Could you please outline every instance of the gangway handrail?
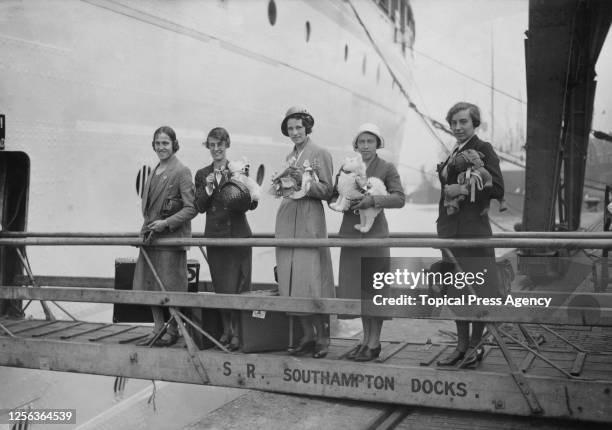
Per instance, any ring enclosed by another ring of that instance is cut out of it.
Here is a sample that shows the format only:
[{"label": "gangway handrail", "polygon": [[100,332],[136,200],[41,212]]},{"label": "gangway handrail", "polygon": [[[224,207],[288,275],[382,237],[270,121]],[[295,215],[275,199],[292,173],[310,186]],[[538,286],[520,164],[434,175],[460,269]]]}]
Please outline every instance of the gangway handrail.
[{"label": "gangway handrail", "polygon": [[[612,237],[607,239],[557,238],[544,239],[526,238],[370,238],[366,239],[340,238],[161,238],[154,241],[153,246],[192,246],[289,247],[312,248],[325,247],[402,247],[425,248],[453,248],[457,247],[470,248],[484,247],[489,248],[546,248],[550,247],[561,248],[612,249]],[[38,237],[12,238],[0,237],[0,246],[143,246],[143,240],[138,237]]]},{"label": "gangway handrail", "polygon": [[[612,231],[518,231],[504,231],[502,232],[495,232],[489,237],[493,239],[510,238],[522,239],[526,238],[549,239],[557,238],[561,239],[568,238],[595,239],[612,239]],[[38,237],[45,238],[50,237],[89,238],[132,238],[139,237],[139,232],[72,232],[68,231],[56,232],[0,231],[0,238],[27,238]],[[396,238],[438,238],[438,234],[431,232],[390,232],[388,238]],[[252,234],[252,238],[275,238],[274,233],[270,232],[261,232]],[[191,238],[205,238],[203,233],[193,233]],[[341,238],[340,234],[336,233],[329,233],[327,238]]]},{"label": "gangway handrail", "polygon": [[[329,314],[362,315],[362,301],[357,299],[317,298],[319,299],[249,294],[234,295],[230,294],[147,291],[113,290],[95,288],[47,287],[36,288],[16,286],[1,286],[0,291],[0,299],[23,300],[54,300],[59,301],[151,305],[170,307],[207,308],[288,312],[299,312]],[[521,307],[470,305],[469,309],[456,310],[451,307],[419,306],[387,306],[377,310],[370,308],[373,315],[398,318],[480,321],[487,322],[511,322],[541,324],[561,324],[604,326],[612,326],[612,294],[565,294],[559,293],[552,296],[550,292],[534,293],[512,292],[514,298],[531,297],[552,297],[555,303],[544,310],[535,306],[525,306]],[[571,305],[561,305],[570,297],[578,297],[583,299],[587,297],[593,300],[588,302],[589,306]]]},{"label": "gangway handrail", "polygon": [[[348,305],[340,299],[300,299],[285,297],[265,298],[187,293],[182,297],[166,291],[159,298],[152,292],[85,289],[76,287],[62,288],[34,288],[14,286],[0,287],[0,299],[63,300],[67,301],[129,303],[183,307],[200,307],[342,314],[360,315],[363,311],[359,299]],[[350,247],[417,247],[438,248],[475,247],[515,248],[520,247],[541,248],[545,247],[568,248],[612,248],[612,239],[583,239],[579,238],[545,239],[523,238],[415,238],[406,237],[366,239],[327,238],[313,239],[291,238],[169,238],[155,240],[154,246],[238,246],[331,247],[335,246]],[[498,306],[484,306],[478,310],[472,303],[467,306],[472,311],[458,315],[457,309],[432,309],[429,305],[417,312],[402,310],[389,311],[390,306],[384,306],[386,316],[413,318],[426,318],[478,320],[490,322],[532,322],[589,325],[612,325],[612,306],[608,297],[595,298],[595,303],[568,302],[580,293],[570,293],[563,296],[565,300],[555,302],[550,311],[540,312],[540,308],[530,309],[526,307],[522,310],[513,307],[500,311]],[[33,237],[0,237],[0,246],[111,246],[144,246],[141,237]],[[556,310],[563,310],[562,315],[550,316]],[[338,303],[344,303],[348,308],[342,307],[338,308]],[[197,297],[198,306],[192,301]]]}]

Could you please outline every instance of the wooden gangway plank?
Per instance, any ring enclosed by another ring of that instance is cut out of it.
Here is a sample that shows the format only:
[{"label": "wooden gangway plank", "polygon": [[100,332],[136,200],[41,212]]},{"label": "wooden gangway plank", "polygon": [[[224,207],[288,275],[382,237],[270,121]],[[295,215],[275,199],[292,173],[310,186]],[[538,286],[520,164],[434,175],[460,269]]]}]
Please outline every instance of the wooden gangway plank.
[{"label": "wooden gangway plank", "polygon": [[[508,365],[498,347],[488,344],[484,360],[476,369],[436,368],[435,357],[449,345],[431,343],[383,342],[382,355],[388,358],[383,362],[359,363],[342,359],[347,350],[355,345],[355,339],[332,338],[328,358],[318,360],[308,357],[293,357],[282,351],[251,354],[227,353],[217,350],[204,350],[197,353],[213,385],[370,401],[530,416],[532,412],[510,374]],[[148,348],[120,342],[148,332],[151,327],[121,324],[79,323],[59,321],[55,323],[79,334],[62,341],[60,331],[51,332],[36,320],[11,321],[3,319],[17,331],[21,327],[30,329],[13,338],[4,333],[0,337],[0,365],[6,366],[109,375],[190,383],[202,383],[181,341],[171,348]],[[542,407],[544,417],[607,422],[612,421],[612,354],[589,353],[585,356],[579,378],[569,378],[535,357],[524,376]],[[554,345],[548,349],[541,349],[555,364],[569,371],[576,365],[576,351]],[[516,346],[508,345],[507,349],[515,362],[524,360],[528,352]],[[594,335],[612,337],[612,330],[606,328]],[[98,341],[89,341],[92,332],[96,334]],[[584,335],[593,334],[585,330]]]}]

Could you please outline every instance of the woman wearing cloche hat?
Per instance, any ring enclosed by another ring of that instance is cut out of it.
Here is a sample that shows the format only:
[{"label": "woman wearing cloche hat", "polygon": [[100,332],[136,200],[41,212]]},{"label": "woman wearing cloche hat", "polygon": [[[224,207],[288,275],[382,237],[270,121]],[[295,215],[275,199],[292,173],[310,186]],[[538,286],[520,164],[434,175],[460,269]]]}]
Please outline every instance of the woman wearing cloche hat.
[{"label": "woman wearing cloche hat", "polygon": [[[327,201],[331,196],[333,187],[332,178],[333,167],[331,153],[314,143],[310,137],[315,120],[306,109],[301,107],[292,107],[287,112],[281,124],[281,132],[292,140],[293,147],[286,159],[292,178],[282,178],[288,181],[297,178],[300,183],[295,184],[300,188],[291,193],[284,192],[278,195],[283,198],[276,216],[275,238],[327,238],[327,231],[324,210],[322,201]],[[334,285],[330,252],[328,248],[283,248],[276,248],[276,256],[279,290],[280,295],[295,297],[330,298],[334,296]],[[326,357],[329,340],[325,316],[320,314],[298,314],[304,335],[298,344],[289,346],[290,355],[311,355],[316,358]]]},{"label": "woman wearing cloche hat", "polygon": [[[378,157],[377,149],[384,147],[384,140],[378,126],[369,122],[360,126],[353,140],[353,148],[361,157],[366,166],[366,178],[376,177],[380,179],[386,187],[388,195],[375,195],[363,194],[360,198],[352,200],[350,209],[344,213],[339,235],[345,238],[386,238],[390,234],[384,210],[377,215],[369,232],[363,233],[354,226],[360,223],[359,210],[370,208],[402,208],[406,202],[399,174],[394,165]],[[367,272],[388,272],[390,251],[388,247],[380,248],[365,247],[361,248],[342,248],[340,254],[338,298],[362,299],[367,302],[372,292],[371,287],[363,292],[361,282],[363,258],[380,258],[374,264],[368,263]],[[366,312],[361,315],[363,330],[363,340],[347,354],[347,358],[357,361],[369,361],[378,357],[381,351],[380,336],[384,318],[369,316]],[[338,190],[335,186],[332,201],[338,198]],[[339,318],[354,318],[340,315]]]}]

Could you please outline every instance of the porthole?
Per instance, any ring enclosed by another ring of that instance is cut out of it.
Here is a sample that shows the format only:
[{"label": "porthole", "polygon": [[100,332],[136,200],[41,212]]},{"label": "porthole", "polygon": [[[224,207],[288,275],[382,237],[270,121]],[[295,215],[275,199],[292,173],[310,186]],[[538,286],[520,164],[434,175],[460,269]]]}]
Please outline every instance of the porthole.
[{"label": "porthole", "polygon": [[309,42],[310,37],[311,33],[311,26],[309,21],[306,21],[305,28],[305,34],[306,42]]},{"label": "porthole", "polygon": [[151,173],[151,169],[148,165],[143,165],[137,174],[136,181],[136,192],[141,199],[143,196],[146,181]]},{"label": "porthole", "polygon": [[344,61],[347,61],[349,52],[349,49],[347,44],[345,44],[344,51]]},{"label": "porthole", "polygon": [[255,179],[258,184],[259,185],[261,185],[263,183],[265,172],[265,168],[263,164],[260,164],[257,170]]},{"label": "porthole", "polygon": [[276,5],[274,0],[270,0],[268,4],[268,18],[271,25],[274,26],[276,22],[277,16],[277,10]]}]

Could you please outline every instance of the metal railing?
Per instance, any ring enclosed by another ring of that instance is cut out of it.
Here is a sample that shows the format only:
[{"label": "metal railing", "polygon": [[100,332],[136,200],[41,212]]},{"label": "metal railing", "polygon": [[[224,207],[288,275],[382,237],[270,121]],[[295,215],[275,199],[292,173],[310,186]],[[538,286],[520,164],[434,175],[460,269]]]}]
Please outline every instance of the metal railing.
[{"label": "metal railing", "polygon": [[[56,287],[33,288],[15,285],[8,285],[0,287],[0,299],[29,300],[42,300],[155,305],[173,307],[190,307],[332,314],[361,315],[363,311],[363,301],[352,299],[278,297],[250,295],[232,295],[205,293],[155,292],[116,290],[100,288]],[[233,246],[314,248],[319,247],[393,247],[444,248],[465,247],[526,248],[570,248],[607,249],[612,248],[612,233],[523,232],[519,233],[499,233],[490,238],[443,239],[429,233],[405,233],[379,239],[345,239],[337,237],[322,239],[277,239],[268,234],[262,234],[252,238],[229,238],[217,239],[198,237],[179,239],[159,239],[155,241],[155,246]],[[551,299],[550,305],[544,309],[534,306],[509,307],[503,306],[470,305],[459,310],[443,306],[384,306],[371,316],[464,320],[473,321],[592,325],[612,326],[612,293],[511,291],[513,298],[535,299],[546,297]],[[51,233],[3,232],[0,236],[0,246],[15,247],[38,246],[143,246],[142,239],[135,233]],[[419,294],[418,289],[406,293]]]}]

